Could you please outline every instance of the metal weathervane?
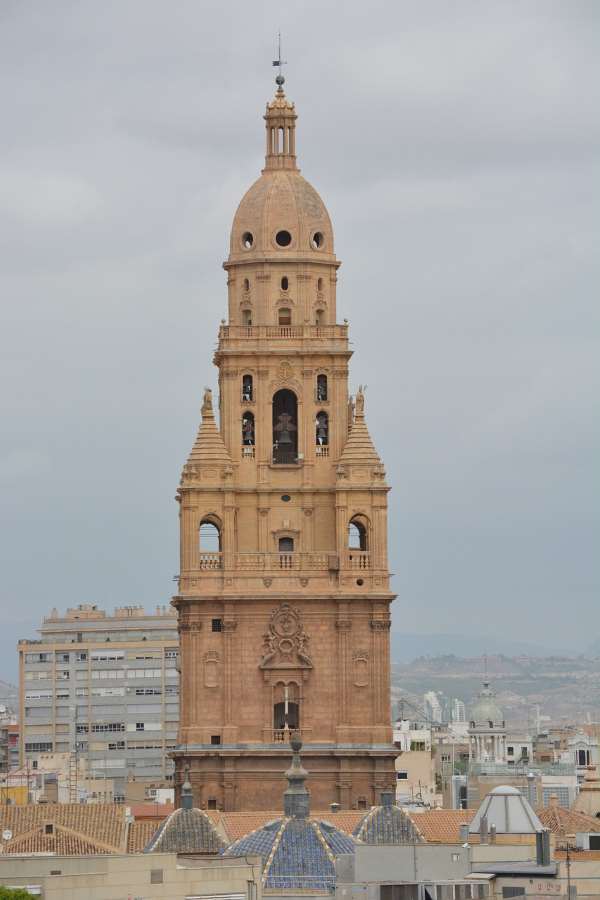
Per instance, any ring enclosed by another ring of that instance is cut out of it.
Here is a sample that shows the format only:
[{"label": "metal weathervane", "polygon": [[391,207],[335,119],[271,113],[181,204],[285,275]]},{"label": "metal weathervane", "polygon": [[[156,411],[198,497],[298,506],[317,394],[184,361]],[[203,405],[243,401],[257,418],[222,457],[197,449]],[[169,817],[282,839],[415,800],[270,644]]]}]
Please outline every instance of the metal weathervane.
[{"label": "metal weathervane", "polygon": [[275,79],[280,88],[284,83],[285,79],[282,72],[282,68],[287,62],[282,58],[281,41],[281,32],[278,32],[277,59],[272,62],[272,66],[278,67],[279,71],[277,77]]}]

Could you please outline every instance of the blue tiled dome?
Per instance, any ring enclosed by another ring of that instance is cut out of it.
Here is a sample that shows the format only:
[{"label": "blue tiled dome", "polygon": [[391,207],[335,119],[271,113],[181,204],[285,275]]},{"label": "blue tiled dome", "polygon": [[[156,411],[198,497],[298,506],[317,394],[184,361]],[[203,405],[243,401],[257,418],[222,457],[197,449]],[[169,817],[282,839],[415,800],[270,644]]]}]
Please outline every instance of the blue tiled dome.
[{"label": "blue tiled dome", "polygon": [[382,796],[382,805],[374,807],[368,812],[355,828],[354,833],[355,837],[363,843],[375,845],[386,844],[401,844],[422,842],[422,837],[410,818],[404,811],[394,804],[391,793],[385,792]]},{"label": "blue tiled dome", "polygon": [[354,853],[354,843],[351,837],[325,821],[306,818],[294,818],[282,817],[234,842],[222,855],[229,857],[238,857],[253,854],[260,854],[264,859],[263,887],[273,889],[306,889],[327,890],[335,885],[335,857],[342,854]]},{"label": "blue tiled dome", "polygon": [[153,836],[143,852],[149,853],[158,852],[173,852],[183,854],[197,853],[202,854],[219,854],[227,844],[217,831],[212,821],[205,811],[193,807],[192,789],[187,776],[181,794],[181,807],[173,811],[163,822]]},{"label": "blue tiled dome", "polygon": [[328,822],[311,818],[309,810],[309,794],[304,783],[307,774],[301,765],[299,751],[302,744],[298,741],[291,741],[294,754],[292,765],[286,773],[288,787],[284,795],[285,815],[270,822],[231,844],[222,854],[227,857],[240,857],[253,854],[262,856],[264,865],[262,879],[264,888],[283,890],[329,890],[335,886],[335,858],[340,855],[354,853],[355,844],[352,838]]}]

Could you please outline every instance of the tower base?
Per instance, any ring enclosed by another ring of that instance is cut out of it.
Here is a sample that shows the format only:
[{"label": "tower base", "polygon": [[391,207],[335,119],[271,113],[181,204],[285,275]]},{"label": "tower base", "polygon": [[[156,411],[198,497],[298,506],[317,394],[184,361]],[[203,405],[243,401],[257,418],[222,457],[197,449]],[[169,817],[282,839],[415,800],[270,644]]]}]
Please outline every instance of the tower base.
[{"label": "tower base", "polygon": [[[216,808],[226,811],[280,811],[286,783],[284,773],[290,762],[291,750],[287,744],[276,745],[209,745],[181,746],[171,753],[176,769],[176,803],[179,803],[179,790],[188,768],[195,805],[200,808]],[[307,786],[311,795],[311,809],[327,810],[333,802],[343,809],[369,808],[378,803],[382,791],[396,791],[395,760],[399,751],[392,745],[353,746],[306,744],[303,749],[302,757],[308,771]]]}]

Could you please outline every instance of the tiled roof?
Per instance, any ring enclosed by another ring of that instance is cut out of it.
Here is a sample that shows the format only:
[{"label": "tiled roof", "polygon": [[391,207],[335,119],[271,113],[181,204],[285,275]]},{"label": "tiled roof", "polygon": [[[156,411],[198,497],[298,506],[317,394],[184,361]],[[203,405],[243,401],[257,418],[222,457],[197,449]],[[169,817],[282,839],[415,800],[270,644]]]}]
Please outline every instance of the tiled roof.
[{"label": "tiled roof", "polygon": [[258,853],[264,859],[263,886],[268,889],[325,890],[332,888],[335,883],[335,856],[354,852],[354,843],[351,837],[328,822],[305,818],[280,817],[235,842],[222,854],[227,857],[235,857]]},{"label": "tiled roof", "polygon": [[[124,807],[117,804],[33,804],[24,806],[0,806],[0,831],[12,831],[12,839],[3,842],[5,853],[58,852],[68,855],[77,855],[82,852],[89,853],[123,853],[126,849],[127,826]],[[47,849],[52,843],[65,849],[53,851]],[[77,849],[86,846],[85,850]]]},{"label": "tiled roof", "polygon": [[355,828],[354,834],[361,842],[374,845],[391,844],[400,844],[422,842],[423,838],[410,817],[396,805],[380,805],[372,808]]},{"label": "tiled roof", "polygon": [[157,821],[161,821],[174,811],[174,803],[159,803],[146,801],[142,801],[128,804],[131,814],[135,820],[146,819],[154,819]]},{"label": "tiled roof", "polygon": [[[281,817],[281,810],[277,811],[251,812],[222,812],[208,811],[216,824],[220,825],[223,832],[231,843],[270,822]],[[364,811],[353,811],[348,810],[334,813],[329,811],[316,811],[309,817],[314,820],[323,820],[348,834],[352,834],[356,826],[365,816]]]},{"label": "tiled roof", "polygon": [[460,825],[470,823],[475,814],[476,810],[464,810],[434,809],[416,813],[411,811],[407,811],[413,823],[426,842],[443,843],[461,843],[460,830]]},{"label": "tiled roof", "polygon": [[142,821],[135,821],[129,825],[128,833],[127,848],[127,853],[142,853],[159,827],[159,823],[155,821],[144,820]]},{"label": "tiled roof", "polygon": [[179,808],[169,815],[160,825],[149,841],[143,852],[210,853],[218,853],[226,847],[226,842],[220,835],[210,817],[202,810],[195,808]]},{"label": "tiled roof", "polygon": [[544,827],[550,829],[554,834],[559,836],[576,834],[578,832],[600,832],[600,820],[577,811],[556,805],[536,809],[537,815]]}]

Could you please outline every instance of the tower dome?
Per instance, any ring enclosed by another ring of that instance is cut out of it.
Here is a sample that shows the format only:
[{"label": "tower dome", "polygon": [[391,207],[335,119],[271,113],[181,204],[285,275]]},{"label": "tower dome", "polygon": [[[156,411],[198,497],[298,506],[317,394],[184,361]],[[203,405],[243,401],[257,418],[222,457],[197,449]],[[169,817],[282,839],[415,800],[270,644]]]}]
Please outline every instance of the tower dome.
[{"label": "tower dome", "polygon": [[476,725],[483,723],[487,726],[491,722],[495,728],[504,727],[504,716],[502,711],[496,702],[494,692],[490,689],[489,682],[483,682],[483,687],[478,696],[478,700],[471,709],[470,721]]},{"label": "tower dome", "polygon": [[289,102],[280,83],[274,98],[267,104],[265,116],[266,128],[266,157],[263,172],[242,198],[232,223],[229,263],[254,262],[263,259],[303,259],[307,261],[322,261],[330,263],[335,260],[332,224],[326,208],[319,194],[301,174],[296,164],[295,141],[295,124],[297,116],[293,102]]}]

